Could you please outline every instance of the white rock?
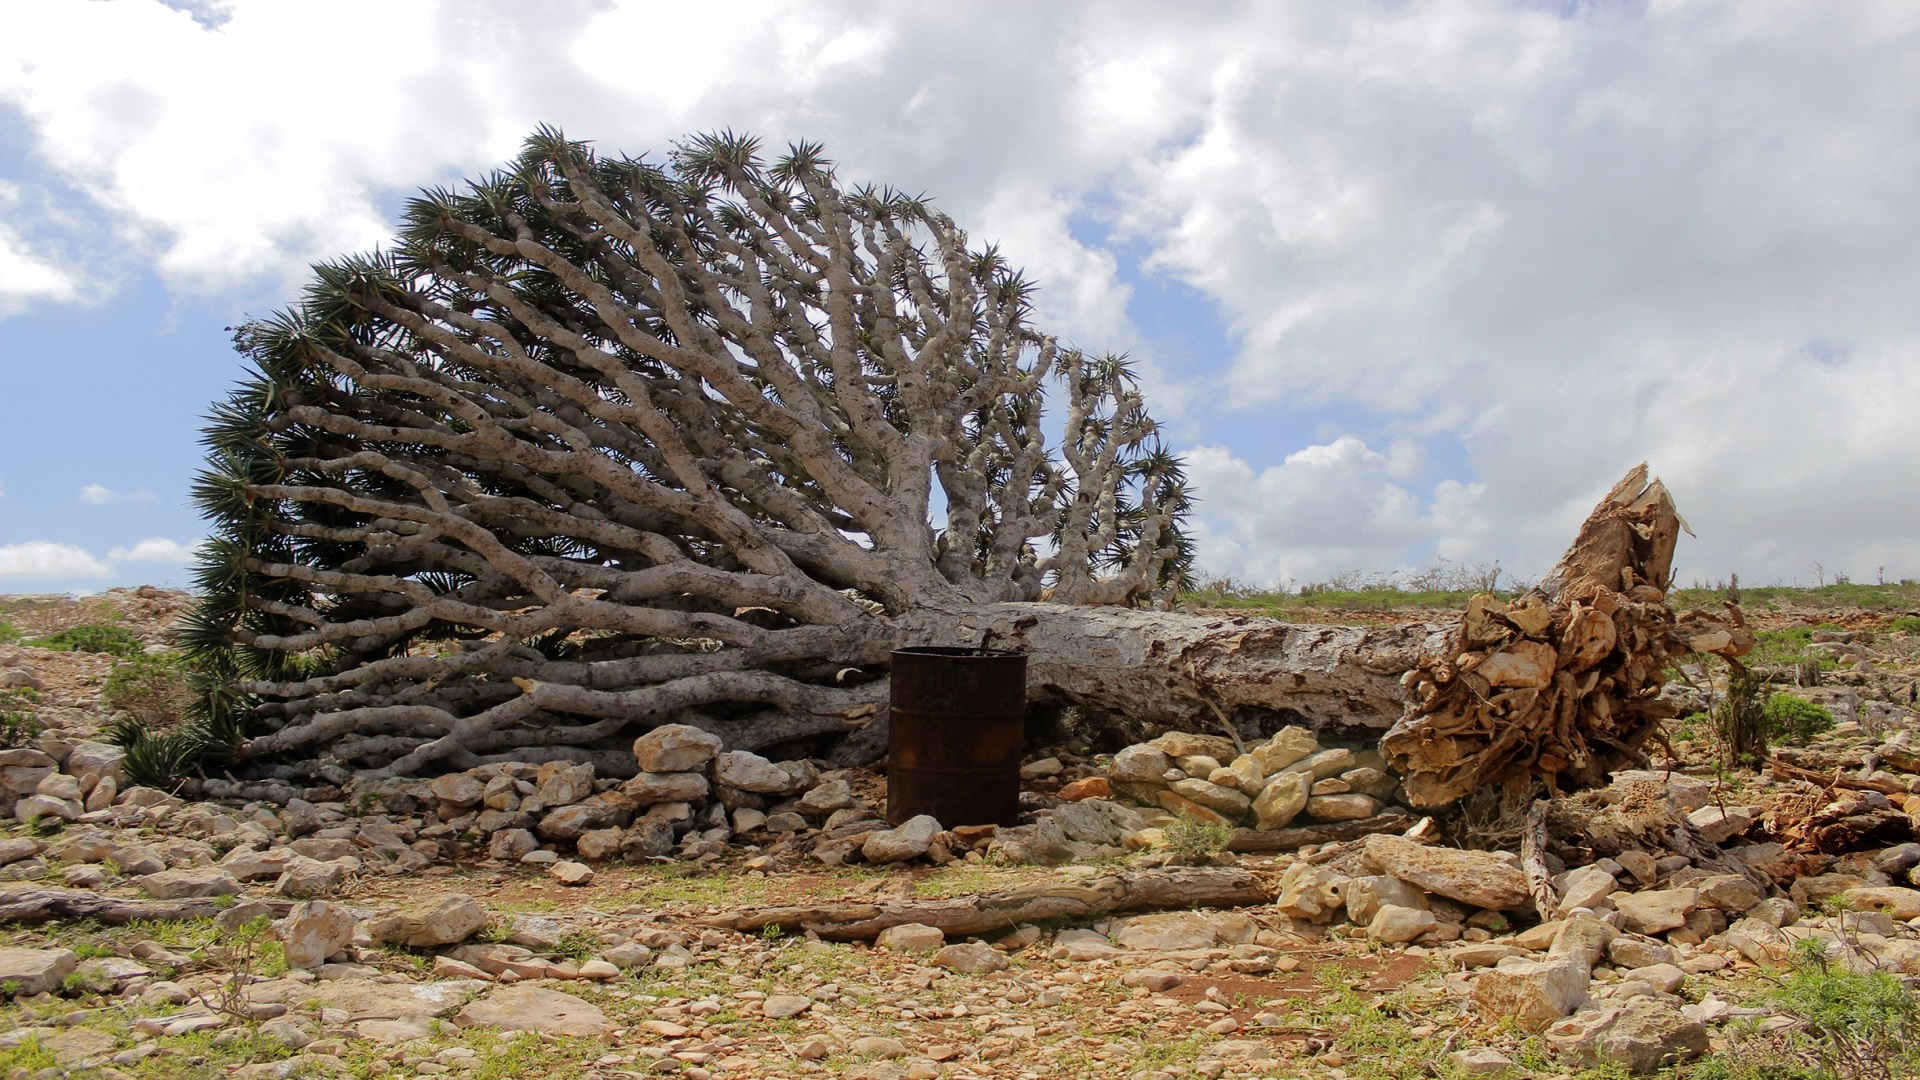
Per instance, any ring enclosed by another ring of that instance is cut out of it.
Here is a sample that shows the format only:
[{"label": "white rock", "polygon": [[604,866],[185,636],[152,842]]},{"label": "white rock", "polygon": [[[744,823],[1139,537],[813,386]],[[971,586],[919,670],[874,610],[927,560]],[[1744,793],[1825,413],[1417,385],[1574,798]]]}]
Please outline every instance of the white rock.
[{"label": "white rock", "polygon": [[0,947],[0,984],[17,983],[21,996],[30,996],[58,990],[63,980],[76,969],[79,961],[76,953],[65,949],[39,949]]},{"label": "white rock", "polygon": [[789,775],[768,759],[748,751],[728,751],[718,754],[714,764],[714,778],[717,783],[741,790],[763,794],[785,794],[791,782]]},{"label": "white rock", "polygon": [[1367,926],[1381,906],[1389,904],[1414,909],[1427,909],[1430,903],[1425,893],[1388,875],[1368,875],[1350,879],[1345,886],[1345,907],[1348,919],[1356,926]]},{"label": "white rock", "polygon": [[1621,916],[1623,928],[1630,932],[1642,934],[1656,934],[1685,925],[1687,917],[1698,905],[1698,894],[1695,888],[1663,889],[1630,894],[1624,893],[1614,894],[1613,901]]},{"label": "white rock", "polygon": [[1267,774],[1272,775],[1314,754],[1321,752],[1317,739],[1311,731],[1297,726],[1289,726],[1278,732],[1266,742],[1250,749],[1250,753],[1258,760]]},{"label": "white rock", "polygon": [[882,931],[876,940],[876,946],[889,951],[902,952],[931,952],[939,949],[945,945],[945,934],[938,928],[924,924],[910,923],[887,928]]},{"label": "white rock", "polygon": [[1499,910],[1522,907],[1531,900],[1524,874],[1519,868],[1494,853],[1427,846],[1402,837],[1376,834],[1365,838],[1364,856],[1386,873],[1423,890],[1473,906]]},{"label": "white rock", "polygon": [[946,946],[938,950],[931,959],[932,965],[968,974],[980,974],[1005,970],[1010,966],[1007,958],[1000,952],[985,944],[973,943],[960,943]]},{"label": "white rock", "polygon": [[1145,951],[1179,951],[1212,948],[1218,939],[1218,931],[1206,916],[1197,912],[1174,912],[1170,913],[1137,916],[1124,921],[1114,935],[1114,941],[1122,948]]},{"label": "white rock", "polygon": [[1710,1046],[1704,1024],[1683,1014],[1678,1008],[1654,998],[1640,997],[1627,1000],[1618,1005],[1588,1010],[1550,1025],[1544,1038],[1559,1054],[1578,1066],[1622,1065],[1635,1074],[1643,1074],[1700,1057]]},{"label": "white rock", "polygon": [[621,791],[643,806],[672,802],[691,802],[705,799],[710,791],[710,784],[705,774],[697,772],[642,772],[622,784]]},{"label": "white rock", "polygon": [[1618,881],[1608,872],[1599,866],[1589,865],[1569,871],[1558,884],[1561,894],[1561,900],[1555,910],[1555,918],[1564,918],[1576,908],[1594,909],[1618,888]]},{"label": "white rock", "polygon": [[323,901],[298,903],[276,927],[276,933],[282,943],[287,963],[290,967],[306,969],[317,968],[352,943],[358,920],[343,907]]},{"label": "white rock", "polygon": [[1367,925],[1366,935],[1369,940],[1392,944],[1407,943],[1437,928],[1437,920],[1431,911],[1422,908],[1408,907],[1391,904],[1382,904]]},{"label": "white rock", "polygon": [[1158,784],[1162,782],[1162,775],[1173,765],[1168,755],[1154,747],[1140,744],[1124,748],[1115,754],[1108,772],[1109,778],[1120,781]]},{"label": "white rock", "polygon": [[681,724],[668,724],[654,729],[639,737],[634,744],[634,752],[642,772],[681,772],[702,769],[713,759],[723,746],[719,737],[698,728]]},{"label": "white rock", "polygon": [[1269,778],[1252,804],[1257,828],[1263,830],[1275,830],[1288,826],[1304,809],[1308,801],[1312,781],[1309,774],[1282,772]]},{"label": "white rock", "polygon": [[879,831],[868,836],[862,847],[862,854],[869,863],[882,864],[902,861],[926,854],[934,838],[942,831],[940,823],[930,815],[919,815],[895,828]]},{"label": "white rock", "polygon": [[369,932],[375,942],[417,948],[427,948],[455,944],[464,941],[487,925],[488,917],[477,901],[465,894],[448,894],[420,901],[402,909],[384,912],[368,923]]},{"label": "white rock", "polygon": [[1510,958],[1481,973],[1473,980],[1473,997],[1486,1019],[1510,1019],[1523,1030],[1537,1032],[1570,1013],[1587,1000],[1591,974],[1583,964],[1569,960],[1532,961]]}]

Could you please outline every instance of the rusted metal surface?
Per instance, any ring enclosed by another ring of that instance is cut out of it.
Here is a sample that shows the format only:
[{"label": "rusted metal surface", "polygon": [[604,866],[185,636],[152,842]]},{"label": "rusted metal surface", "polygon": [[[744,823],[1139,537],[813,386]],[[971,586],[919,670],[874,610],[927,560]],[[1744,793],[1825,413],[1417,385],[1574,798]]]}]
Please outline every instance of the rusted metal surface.
[{"label": "rusted metal surface", "polygon": [[1017,825],[1020,753],[1022,749],[1027,657],[1024,653],[984,649],[923,647],[892,652],[888,784],[888,819],[896,825],[920,814],[932,815],[946,828],[982,824]]}]

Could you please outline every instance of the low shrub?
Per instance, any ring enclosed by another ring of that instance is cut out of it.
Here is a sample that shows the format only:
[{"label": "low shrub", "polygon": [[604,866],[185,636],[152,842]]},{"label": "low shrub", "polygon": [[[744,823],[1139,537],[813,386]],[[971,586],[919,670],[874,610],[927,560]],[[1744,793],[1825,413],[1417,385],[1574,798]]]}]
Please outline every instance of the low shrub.
[{"label": "low shrub", "polygon": [[1164,827],[1167,849],[1182,863],[1203,864],[1225,850],[1231,838],[1231,828],[1225,824],[1204,821],[1183,812],[1175,821]]},{"label": "low shrub", "polygon": [[1833,728],[1834,722],[1831,712],[1825,708],[1791,694],[1773,694],[1764,707],[1764,721],[1769,739],[1789,745],[1803,746],[1816,736]]},{"label": "low shrub", "polygon": [[125,627],[103,624],[88,624],[66,628],[30,641],[26,644],[41,648],[112,655],[122,657],[131,657],[141,655],[145,647],[136,635]]},{"label": "low shrub", "polygon": [[117,662],[103,686],[103,702],[113,711],[126,713],[150,728],[168,730],[178,726],[184,719],[194,700],[192,687],[178,657],[171,654],[148,655],[141,653]]},{"label": "low shrub", "polygon": [[0,750],[25,746],[37,738],[43,727],[37,716],[38,696],[33,690],[0,690]]}]

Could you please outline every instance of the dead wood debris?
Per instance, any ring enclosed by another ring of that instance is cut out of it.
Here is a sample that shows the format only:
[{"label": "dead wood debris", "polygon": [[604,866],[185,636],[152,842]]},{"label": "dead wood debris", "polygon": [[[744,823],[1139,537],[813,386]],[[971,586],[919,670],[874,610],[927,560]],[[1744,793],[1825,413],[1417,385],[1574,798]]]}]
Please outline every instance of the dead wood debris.
[{"label": "dead wood debris", "polygon": [[1661,696],[1668,658],[1692,652],[1735,658],[1751,650],[1754,640],[1739,609],[1730,603],[1724,616],[1696,610],[1677,616],[1666,603],[1674,545],[1683,525],[1668,491],[1658,479],[1649,480],[1644,462],[1629,472],[1597,506],[1554,571],[1539,587],[1508,603],[1486,594],[1473,597],[1443,652],[1424,656],[1403,681],[1415,692],[1415,703],[1379,743],[1383,756],[1404,778],[1409,801],[1415,807],[1444,807],[1483,787],[1498,786],[1520,793],[1538,781],[1554,792],[1600,786],[1610,771],[1647,764],[1643,748],[1677,710]]}]

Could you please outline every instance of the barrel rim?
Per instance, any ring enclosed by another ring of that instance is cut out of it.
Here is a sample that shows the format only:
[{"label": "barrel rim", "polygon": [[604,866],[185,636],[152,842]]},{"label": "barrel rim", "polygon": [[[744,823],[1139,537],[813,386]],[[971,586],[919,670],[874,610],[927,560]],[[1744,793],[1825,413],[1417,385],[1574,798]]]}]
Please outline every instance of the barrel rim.
[{"label": "barrel rim", "polygon": [[972,647],[920,646],[899,648],[892,651],[892,656],[925,657],[960,660],[971,659],[994,659],[1025,658],[1028,654],[1023,651]]}]

